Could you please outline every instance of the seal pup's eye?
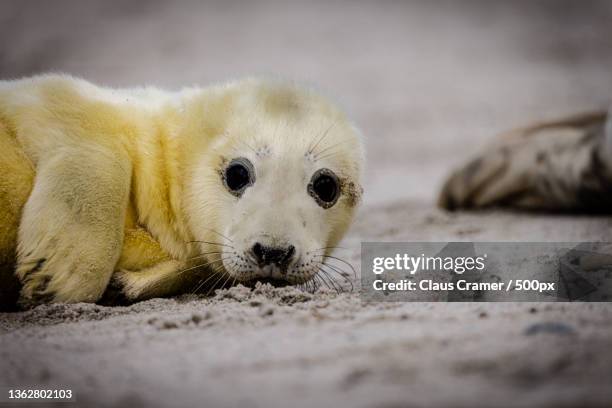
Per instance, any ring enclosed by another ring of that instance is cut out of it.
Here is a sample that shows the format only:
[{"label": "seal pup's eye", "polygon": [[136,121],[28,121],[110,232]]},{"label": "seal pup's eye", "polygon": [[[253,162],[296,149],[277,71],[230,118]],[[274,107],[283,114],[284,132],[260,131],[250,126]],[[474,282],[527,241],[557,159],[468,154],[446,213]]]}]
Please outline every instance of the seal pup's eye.
[{"label": "seal pup's eye", "polygon": [[338,179],[334,172],[326,168],[323,168],[318,170],[314,173],[308,186],[308,192],[320,206],[326,209],[332,207],[336,202],[340,194],[340,188]]},{"label": "seal pup's eye", "polygon": [[247,158],[235,158],[228,164],[223,173],[223,180],[226,187],[230,193],[236,196],[240,197],[246,188],[255,183],[255,172],[252,164]]}]

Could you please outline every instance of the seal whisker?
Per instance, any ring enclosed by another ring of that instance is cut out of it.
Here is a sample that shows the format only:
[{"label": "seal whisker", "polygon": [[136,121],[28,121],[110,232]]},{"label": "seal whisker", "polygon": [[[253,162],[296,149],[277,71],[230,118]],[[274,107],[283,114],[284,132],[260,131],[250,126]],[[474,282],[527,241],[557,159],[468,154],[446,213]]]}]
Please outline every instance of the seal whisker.
[{"label": "seal whisker", "polygon": [[328,262],[322,262],[322,264],[341,276],[342,276],[343,279],[348,280],[350,279],[350,274],[341,267],[339,265],[335,265]]},{"label": "seal whisker", "polygon": [[[330,279],[337,274],[346,282],[351,286],[351,292],[354,288],[352,279],[350,279],[350,275],[346,272],[337,266],[332,265],[328,263],[320,262],[318,264],[319,269],[325,267],[329,269],[324,269],[324,273],[327,272],[326,275]],[[339,282],[334,277],[334,282],[338,283],[341,286]]]},{"label": "seal whisker", "polygon": [[229,269],[228,270],[230,277],[233,275],[233,280],[230,286],[232,287],[234,286],[236,282],[236,278],[237,274],[236,267],[238,264],[237,258],[235,256],[232,260],[232,262],[227,269]]},{"label": "seal whisker", "polygon": [[323,287],[324,284],[329,290],[333,290],[326,281],[324,281],[322,277],[316,274],[314,278],[320,283],[320,287]]},{"label": "seal whisker", "polygon": [[318,288],[318,284],[316,280],[314,279],[312,279],[308,282],[311,282],[312,286],[313,294]]},{"label": "seal whisker", "polygon": [[312,293],[313,291],[312,286],[311,288],[312,282],[312,280],[309,280],[305,282],[305,284],[307,291]]},{"label": "seal whisker", "polygon": [[353,280],[351,279],[349,274],[341,269],[336,267],[329,264],[324,264],[322,265],[330,269],[342,277],[342,279],[350,285],[350,291],[352,292],[354,288]]},{"label": "seal whisker", "polygon": [[215,289],[218,283],[223,279],[224,275],[221,273],[219,278],[214,282],[206,293],[205,296],[208,296],[211,292],[211,291]]},{"label": "seal whisker", "polygon": [[[340,291],[333,281],[332,280],[328,278],[328,279],[330,283],[328,285],[327,280],[326,280],[321,276],[319,276],[320,279],[325,282],[325,284],[330,290],[332,289],[333,286],[333,291],[334,289],[339,295]],[[323,271],[320,267],[318,268],[320,272],[326,275],[324,270]],[[330,286],[331,283],[332,288]],[[315,277],[317,276],[316,274]]]},{"label": "seal whisker", "polygon": [[[320,287],[324,286],[323,285],[321,278],[321,277],[316,274],[312,277],[312,279],[320,284]],[[326,285],[329,289],[329,287],[325,282],[325,287]]]},{"label": "seal whisker", "polygon": [[201,287],[213,277],[216,276],[222,272],[219,271],[214,271],[213,273],[206,278],[204,280],[204,278],[199,281],[196,288],[191,292],[193,294],[197,292]]},{"label": "seal whisker", "polygon": [[308,149],[308,151],[309,155],[314,153],[317,146],[326,138],[330,131],[336,124],[339,121],[335,120],[323,133],[322,135],[313,146]]},{"label": "seal whisker", "polygon": [[189,267],[178,272],[178,274],[181,274],[188,271],[195,269],[204,267],[209,266],[216,263],[230,259],[230,257],[226,257],[228,258],[221,258],[207,263],[195,265],[196,266]]},{"label": "seal whisker", "polygon": [[300,286],[301,290],[306,291],[308,291],[307,281],[303,281],[305,282],[300,283]]},{"label": "seal whisker", "polygon": [[329,268],[340,275],[346,280],[350,279],[350,274],[340,267],[341,266],[330,264],[332,263],[324,262],[321,264]]},{"label": "seal whisker", "polygon": [[223,283],[221,287],[222,288],[223,288],[227,285],[228,281],[230,281],[231,278],[232,280],[232,275],[228,274],[227,278]]},{"label": "seal whisker", "polygon": [[324,258],[328,258],[336,260],[341,262],[349,267],[352,271],[355,278],[357,278],[357,274],[355,269],[354,268],[350,263],[345,260],[341,258],[330,255],[315,255]]},{"label": "seal whisker", "polygon": [[[225,254],[225,252],[221,251],[215,251],[213,252],[207,252],[196,255],[187,259],[189,261],[199,259],[209,255],[220,254]],[[231,257],[233,255],[231,254],[226,254]]]},{"label": "seal whisker", "polygon": [[342,286],[336,279],[336,278],[327,271],[321,267],[321,271],[327,278],[332,284],[336,290],[338,294],[342,292]]},{"label": "seal whisker", "polygon": [[213,251],[211,252],[204,252],[189,258],[186,259],[189,260],[194,260],[208,255],[217,254],[222,254],[225,252],[221,251]]},{"label": "seal whisker", "polygon": [[229,241],[229,242],[233,243],[233,240],[217,231],[213,229],[206,228],[202,228],[202,229],[210,231],[217,234],[222,237]]},{"label": "seal whisker", "polygon": [[311,278],[311,282],[313,283],[313,293],[314,293],[322,286],[317,278],[316,280],[316,276],[314,276],[312,280]]},{"label": "seal whisker", "polygon": [[348,291],[352,293],[352,291],[353,293],[355,288],[353,280],[347,278],[343,280],[350,286],[350,287]]},{"label": "seal whisker", "polygon": [[327,247],[323,247],[314,249],[308,252],[309,253],[313,253],[316,251],[324,250],[329,249],[336,249],[349,250],[350,248],[338,246],[329,246]]},{"label": "seal whisker", "polygon": [[342,152],[340,151],[337,151],[330,153],[323,156],[319,156],[315,157],[315,161],[317,161],[332,157],[333,157],[338,154]]},{"label": "seal whisker", "polygon": [[[226,286],[227,282],[233,277],[229,274],[227,274],[227,277],[225,281],[221,284],[220,288],[222,289]],[[221,279],[219,279],[209,290],[206,295],[208,296],[208,292],[209,294],[211,290],[216,290],[216,286],[217,284]],[[224,276],[220,277],[222,278]]]},{"label": "seal whisker", "polygon": [[341,293],[343,288],[341,284],[334,278],[330,271],[323,269],[323,266],[326,266],[322,264],[320,267],[321,272],[324,274],[331,283],[335,290],[339,293]]},{"label": "seal whisker", "polygon": [[207,241],[192,240],[194,241],[187,241],[187,243],[203,243],[213,245],[225,246],[227,247],[234,248],[232,245],[215,242]]},{"label": "seal whisker", "polygon": [[345,139],[341,141],[325,148],[316,153],[313,160],[318,161],[321,154],[334,148],[342,145],[345,143],[351,142],[353,140],[351,139]]},{"label": "seal whisker", "polygon": [[[201,287],[205,285],[209,280],[215,276],[221,275],[222,278],[224,271],[223,267],[219,269],[217,269],[213,270],[213,273],[203,282],[202,282],[194,292],[198,291]],[[230,257],[226,257],[228,258],[219,259],[222,261],[228,260],[232,258]]]}]

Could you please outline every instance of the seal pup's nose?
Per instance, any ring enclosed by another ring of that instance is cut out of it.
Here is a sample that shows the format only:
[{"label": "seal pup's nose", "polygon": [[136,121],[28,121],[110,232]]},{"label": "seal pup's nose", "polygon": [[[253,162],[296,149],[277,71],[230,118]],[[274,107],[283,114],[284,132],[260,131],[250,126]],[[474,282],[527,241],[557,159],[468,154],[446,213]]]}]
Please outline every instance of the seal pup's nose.
[{"label": "seal pup's nose", "polygon": [[292,244],[286,247],[276,247],[266,246],[258,242],[252,246],[251,252],[260,267],[267,265],[275,264],[280,267],[286,267],[291,261],[295,253],[295,248]]}]

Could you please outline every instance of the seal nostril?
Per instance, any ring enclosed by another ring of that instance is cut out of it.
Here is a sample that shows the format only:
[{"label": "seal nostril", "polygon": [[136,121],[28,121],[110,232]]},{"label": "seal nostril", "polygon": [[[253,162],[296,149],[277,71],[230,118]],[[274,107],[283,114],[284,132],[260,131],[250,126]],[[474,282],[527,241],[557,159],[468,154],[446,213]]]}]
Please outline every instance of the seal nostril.
[{"label": "seal nostril", "polygon": [[265,263],[265,260],[264,247],[258,242],[254,244],[252,248],[252,252],[256,259],[259,264],[261,264]]},{"label": "seal nostril", "polygon": [[284,265],[287,265],[292,259],[295,253],[295,247],[292,245],[290,245],[287,249],[285,254],[283,258],[281,263]]}]

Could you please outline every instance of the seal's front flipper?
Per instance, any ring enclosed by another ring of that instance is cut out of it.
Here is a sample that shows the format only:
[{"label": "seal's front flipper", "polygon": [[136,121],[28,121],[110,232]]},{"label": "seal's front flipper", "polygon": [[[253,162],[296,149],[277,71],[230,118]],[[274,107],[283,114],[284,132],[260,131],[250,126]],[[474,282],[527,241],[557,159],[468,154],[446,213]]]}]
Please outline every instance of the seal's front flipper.
[{"label": "seal's front flipper", "polygon": [[20,297],[20,302],[24,307],[48,302],[94,302],[98,300],[106,288],[122,248],[124,220],[129,195],[131,167],[128,158],[98,146],[89,147],[81,145],[77,148],[63,148],[50,153],[39,161],[33,190],[24,208],[18,234],[18,244],[17,275],[23,284]]},{"label": "seal's front flipper", "polygon": [[190,291],[190,285],[195,287],[193,268],[188,267],[186,263],[175,260],[167,260],[141,270],[121,270],[117,271],[113,274],[112,281],[110,286],[121,293],[121,298],[126,298],[129,302],[144,300],[149,298],[170,296]]}]

